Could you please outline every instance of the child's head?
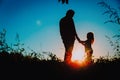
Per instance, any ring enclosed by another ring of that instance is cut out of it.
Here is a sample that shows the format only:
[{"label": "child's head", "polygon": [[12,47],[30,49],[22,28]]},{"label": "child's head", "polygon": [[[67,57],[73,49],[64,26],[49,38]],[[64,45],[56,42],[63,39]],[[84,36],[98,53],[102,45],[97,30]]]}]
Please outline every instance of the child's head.
[{"label": "child's head", "polygon": [[91,42],[92,44],[94,40],[94,36],[93,32],[88,32],[87,35],[87,39],[93,41]]}]

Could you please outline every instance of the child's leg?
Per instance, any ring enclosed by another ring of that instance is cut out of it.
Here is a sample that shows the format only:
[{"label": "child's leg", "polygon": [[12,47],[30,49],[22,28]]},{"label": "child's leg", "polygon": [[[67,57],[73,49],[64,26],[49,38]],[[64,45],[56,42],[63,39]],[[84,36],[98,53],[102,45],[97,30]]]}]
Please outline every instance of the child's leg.
[{"label": "child's leg", "polygon": [[92,62],[92,53],[91,52],[87,52],[86,62],[89,64],[93,63]]}]

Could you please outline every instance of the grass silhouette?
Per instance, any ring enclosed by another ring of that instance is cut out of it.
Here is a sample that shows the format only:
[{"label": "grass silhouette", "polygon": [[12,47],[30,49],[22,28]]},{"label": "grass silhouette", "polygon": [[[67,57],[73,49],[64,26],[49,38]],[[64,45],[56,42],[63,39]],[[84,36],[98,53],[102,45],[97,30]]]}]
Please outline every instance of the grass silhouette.
[{"label": "grass silhouette", "polygon": [[23,55],[19,53],[15,53],[1,52],[0,55],[0,71],[2,71],[8,73],[4,75],[8,76],[6,75],[12,75],[14,79],[14,77],[17,76],[21,78],[22,78],[26,77],[35,79],[39,78],[41,80],[41,79],[46,80],[79,80],[114,80],[119,79],[120,63],[120,58],[114,58],[108,59],[100,58],[95,61],[97,62],[95,62],[89,66],[84,67],[80,67],[76,69],[71,66],[67,65],[62,61],[58,61],[56,58],[56,60],[52,60],[52,58],[49,60],[44,60],[46,59],[40,60],[40,59],[36,57],[24,56]]}]

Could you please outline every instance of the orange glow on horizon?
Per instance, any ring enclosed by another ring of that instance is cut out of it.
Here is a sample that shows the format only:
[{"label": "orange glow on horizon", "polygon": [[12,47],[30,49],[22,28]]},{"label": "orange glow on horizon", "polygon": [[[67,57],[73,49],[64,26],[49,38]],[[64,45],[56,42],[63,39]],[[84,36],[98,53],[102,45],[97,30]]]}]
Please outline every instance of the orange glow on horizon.
[{"label": "orange glow on horizon", "polygon": [[87,63],[86,64],[85,58],[85,54],[84,45],[83,47],[80,43],[76,42],[75,41],[74,48],[72,54],[71,63],[69,64],[72,68],[77,69],[83,68],[84,66],[84,68],[90,65]]}]

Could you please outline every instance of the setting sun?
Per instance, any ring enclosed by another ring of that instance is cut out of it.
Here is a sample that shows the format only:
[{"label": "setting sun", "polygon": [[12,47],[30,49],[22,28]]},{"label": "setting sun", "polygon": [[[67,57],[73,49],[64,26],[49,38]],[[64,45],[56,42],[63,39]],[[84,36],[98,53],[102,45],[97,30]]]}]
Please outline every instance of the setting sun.
[{"label": "setting sun", "polygon": [[73,50],[72,58],[72,62],[77,62],[75,61],[80,62],[84,60],[84,54],[85,56],[84,51],[84,47],[78,43],[76,41],[75,45],[77,45],[73,47],[75,47]]}]

